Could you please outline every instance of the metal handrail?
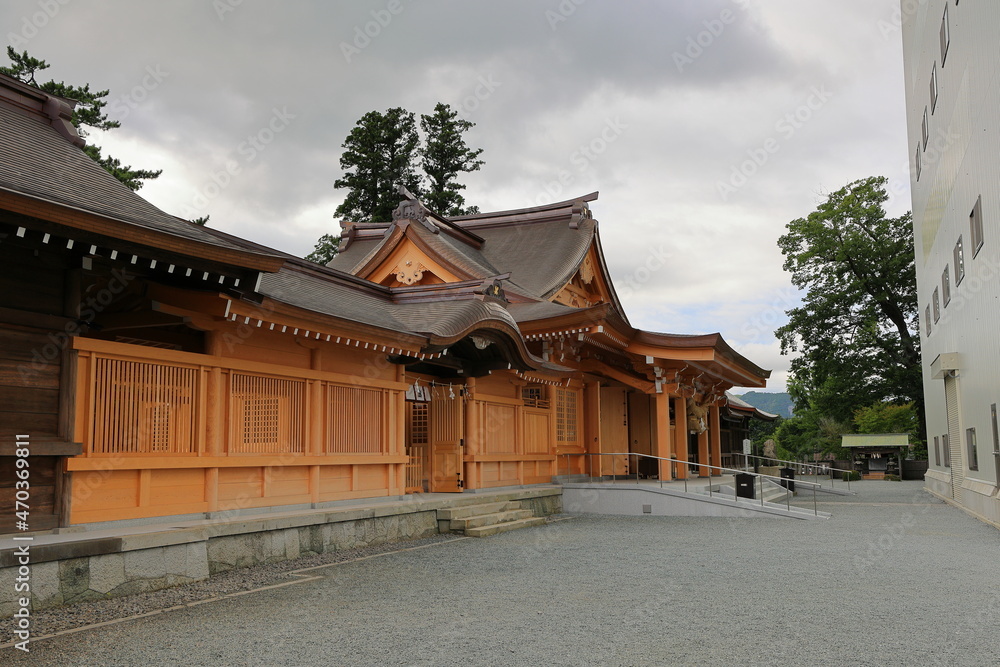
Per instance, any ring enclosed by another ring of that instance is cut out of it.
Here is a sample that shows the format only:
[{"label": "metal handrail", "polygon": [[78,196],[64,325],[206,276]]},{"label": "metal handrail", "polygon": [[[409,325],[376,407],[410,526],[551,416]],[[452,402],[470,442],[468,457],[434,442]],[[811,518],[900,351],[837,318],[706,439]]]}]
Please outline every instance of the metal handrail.
[{"label": "metal handrail", "polygon": [[[761,507],[764,507],[763,488],[763,479],[776,480],[780,483],[793,481],[797,484],[805,485],[813,489],[814,513],[818,517],[818,505],[816,497],[816,489],[822,488],[822,484],[800,480],[792,480],[765,474],[695,462],[632,452],[624,453],[586,452],[588,453],[566,453],[567,459],[567,470],[569,465],[569,455],[603,456],[615,456],[636,457],[636,479],[638,483],[638,461],[639,457],[672,463],[702,467],[734,474],[749,474],[755,478],[755,485],[759,479]],[[786,509],[790,512],[790,498],[793,493],[789,492],[786,496]],[[593,477],[592,470],[592,461],[588,459],[589,476]],[[688,492],[687,481],[687,475],[683,478],[685,494]],[[712,484],[709,476],[709,497],[713,497]],[[739,496],[734,493],[734,502],[739,502]],[[663,487],[662,474],[659,479],[661,490]],[[611,475],[613,485],[615,482],[615,475]]]},{"label": "metal handrail", "polygon": [[[855,471],[839,469],[829,466],[779,459],[768,457],[738,453],[737,451],[736,455],[742,455],[747,462],[745,466],[749,467],[749,460],[750,458],[789,464],[796,466],[811,468],[817,468],[824,471],[836,472],[847,473],[853,473]],[[850,491],[850,474],[843,479]],[[834,488],[834,479],[831,474],[831,488]],[[816,473],[818,477],[820,473]]]}]

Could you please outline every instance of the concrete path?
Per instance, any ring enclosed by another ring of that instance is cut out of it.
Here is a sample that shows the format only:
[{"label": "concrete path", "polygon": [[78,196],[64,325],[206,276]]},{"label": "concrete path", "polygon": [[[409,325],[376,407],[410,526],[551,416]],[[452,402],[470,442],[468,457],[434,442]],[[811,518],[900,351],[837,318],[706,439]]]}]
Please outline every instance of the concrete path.
[{"label": "concrete path", "polygon": [[648,517],[580,517],[484,539],[464,539],[309,571],[320,578],[35,642],[28,656],[3,648],[0,664],[62,665],[993,665],[1000,661],[1000,532],[921,492],[922,482],[863,482],[856,484],[857,496],[823,498],[821,508],[834,514],[828,522]]}]

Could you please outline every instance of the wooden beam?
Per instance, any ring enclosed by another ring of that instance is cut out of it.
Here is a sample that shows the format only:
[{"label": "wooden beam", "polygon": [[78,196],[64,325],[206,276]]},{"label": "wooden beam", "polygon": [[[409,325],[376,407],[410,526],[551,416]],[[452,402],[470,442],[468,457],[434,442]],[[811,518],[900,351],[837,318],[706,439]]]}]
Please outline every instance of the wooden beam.
[{"label": "wooden beam", "polygon": [[582,370],[605,376],[616,380],[632,388],[637,389],[647,394],[651,394],[655,393],[655,384],[644,379],[635,376],[593,359],[588,359],[581,362],[581,366]]}]

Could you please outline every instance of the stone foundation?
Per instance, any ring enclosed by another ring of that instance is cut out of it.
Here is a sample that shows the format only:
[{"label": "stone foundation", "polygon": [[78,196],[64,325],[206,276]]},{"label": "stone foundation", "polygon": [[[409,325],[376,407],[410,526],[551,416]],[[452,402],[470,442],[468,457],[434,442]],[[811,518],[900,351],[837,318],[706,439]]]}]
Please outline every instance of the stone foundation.
[{"label": "stone foundation", "polygon": [[[364,506],[358,502],[349,507],[243,516],[234,519],[190,520],[146,526],[36,536],[29,544],[31,609],[38,610],[61,605],[152,591],[201,580],[234,569],[347,549],[427,537],[438,533],[437,510],[498,500],[516,500],[540,517],[562,512],[561,488],[544,487],[429,498],[416,496]],[[19,570],[18,547],[26,543],[0,539],[0,619],[12,616],[16,610],[14,598],[24,595],[15,591]]]}]

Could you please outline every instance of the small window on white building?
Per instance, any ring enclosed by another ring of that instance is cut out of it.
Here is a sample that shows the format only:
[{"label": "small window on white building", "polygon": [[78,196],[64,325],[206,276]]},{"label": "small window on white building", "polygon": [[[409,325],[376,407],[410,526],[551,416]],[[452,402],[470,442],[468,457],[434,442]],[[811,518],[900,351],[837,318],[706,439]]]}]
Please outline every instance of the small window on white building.
[{"label": "small window on white building", "polygon": [[921,131],[922,143],[922,149],[926,150],[928,144],[929,138],[929,121],[928,110],[925,105],[923,116]]},{"label": "small window on white building", "polygon": [[921,150],[919,144],[918,145],[915,152],[915,157],[914,161],[915,167],[915,180],[919,181],[921,174],[922,167],[921,162]]},{"label": "small window on white building", "polygon": [[950,30],[948,18],[948,6],[946,3],[945,7],[940,30],[940,42],[942,63],[942,67],[944,66],[950,43]]},{"label": "small window on white building", "polygon": [[936,325],[939,322],[940,316],[940,306],[939,289],[935,286],[932,297],[933,316],[933,320]]},{"label": "small window on white building", "polygon": [[938,98],[938,90],[937,75],[936,62],[933,66],[930,81],[930,111],[932,115],[935,111]]},{"label": "small window on white building", "polygon": [[984,243],[982,214],[981,207],[981,194],[977,199],[976,203],[970,215],[970,239],[973,251],[973,258],[977,255]]},{"label": "small window on white building", "polygon": [[966,429],[966,439],[968,459],[969,470],[975,471],[978,470],[978,462],[976,438],[976,429],[974,427]]},{"label": "small window on white building", "polygon": [[950,452],[950,447],[949,438],[947,434],[943,434],[942,437],[942,444],[944,460],[944,467],[951,467]]},{"label": "small window on white building", "polygon": [[935,466],[941,467],[940,446],[939,437],[935,435],[934,440],[934,448]]},{"label": "small window on white building", "polygon": [[964,255],[962,238],[960,235],[953,251],[956,277],[955,280],[956,286],[960,285],[965,276]]},{"label": "small window on white building", "polygon": [[925,309],[924,319],[925,323],[926,334],[929,338],[932,332],[932,326],[930,312],[930,306],[928,305]]},{"label": "small window on white building", "polygon": [[947,307],[951,299],[949,272],[949,267],[947,264],[942,274],[942,298],[944,307]]}]

